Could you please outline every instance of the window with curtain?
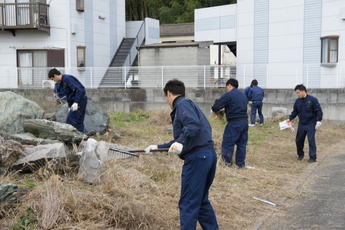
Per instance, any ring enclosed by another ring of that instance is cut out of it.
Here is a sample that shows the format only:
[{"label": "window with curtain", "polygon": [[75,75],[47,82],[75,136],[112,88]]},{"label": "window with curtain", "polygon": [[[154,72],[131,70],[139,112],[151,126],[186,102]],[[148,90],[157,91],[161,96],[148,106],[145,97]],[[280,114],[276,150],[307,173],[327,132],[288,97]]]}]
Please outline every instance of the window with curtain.
[{"label": "window with curtain", "polygon": [[85,66],[85,51],[86,47],[84,46],[77,46],[77,67],[80,68],[84,68]]},{"label": "window with curtain", "polygon": [[321,63],[337,63],[338,61],[338,46],[339,36],[327,36],[321,38]]}]

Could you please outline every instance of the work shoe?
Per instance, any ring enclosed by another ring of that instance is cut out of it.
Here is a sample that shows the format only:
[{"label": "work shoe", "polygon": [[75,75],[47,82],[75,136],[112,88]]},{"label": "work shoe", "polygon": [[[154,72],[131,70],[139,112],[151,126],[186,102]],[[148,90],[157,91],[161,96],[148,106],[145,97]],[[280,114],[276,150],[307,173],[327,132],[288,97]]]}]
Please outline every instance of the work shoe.
[{"label": "work shoe", "polygon": [[316,159],[315,158],[311,158],[306,162],[311,163],[317,162],[316,161]]},{"label": "work shoe", "polygon": [[245,167],[244,163],[243,165],[238,165],[238,169],[244,169]]},{"label": "work shoe", "polygon": [[299,161],[303,160],[304,156],[298,156],[298,160],[301,160]]}]

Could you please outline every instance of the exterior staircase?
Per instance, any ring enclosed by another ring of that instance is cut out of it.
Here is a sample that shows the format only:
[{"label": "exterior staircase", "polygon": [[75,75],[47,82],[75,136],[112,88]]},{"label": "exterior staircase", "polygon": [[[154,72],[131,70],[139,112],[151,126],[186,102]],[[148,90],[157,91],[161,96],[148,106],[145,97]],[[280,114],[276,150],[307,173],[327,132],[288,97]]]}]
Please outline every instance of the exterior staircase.
[{"label": "exterior staircase", "polygon": [[[135,40],[137,38],[124,38],[121,43],[119,48],[113,58],[105,74],[98,87],[99,88],[114,88],[114,87],[122,85],[126,78],[126,73],[123,73],[123,68],[115,68],[117,67],[121,67],[125,66],[125,63]],[[134,63],[130,63],[131,66]]]}]

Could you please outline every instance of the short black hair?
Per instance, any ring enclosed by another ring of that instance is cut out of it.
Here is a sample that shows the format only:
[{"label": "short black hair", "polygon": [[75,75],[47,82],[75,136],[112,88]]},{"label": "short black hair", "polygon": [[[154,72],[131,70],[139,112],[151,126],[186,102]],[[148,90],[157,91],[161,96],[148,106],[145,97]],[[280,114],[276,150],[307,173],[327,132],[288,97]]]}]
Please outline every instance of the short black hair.
[{"label": "short black hair", "polygon": [[61,75],[61,72],[55,68],[54,68],[50,70],[48,74],[48,78],[50,79],[54,77],[54,75]]},{"label": "short black hair", "polygon": [[307,91],[306,87],[302,84],[299,84],[298,86],[297,84],[294,90],[294,91],[298,90],[307,92]]},{"label": "short black hair", "polygon": [[253,81],[252,79],[251,85],[253,86],[257,86],[258,84],[258,82],[255,78]]},{"label": "short black hair", "polygon": [[236,88],[238,88],[239,84],[237,80],[234,78],[230,78],[226,83],[226,85],[231,85]]},{"label": "short black hair", "polygon": [[180,95],[185,96],[185,86],[183,82],[177,79],[172,79],[167,82],[163,90],[166,97],[167,95],[167,91],[171,92],[174,95]]}]

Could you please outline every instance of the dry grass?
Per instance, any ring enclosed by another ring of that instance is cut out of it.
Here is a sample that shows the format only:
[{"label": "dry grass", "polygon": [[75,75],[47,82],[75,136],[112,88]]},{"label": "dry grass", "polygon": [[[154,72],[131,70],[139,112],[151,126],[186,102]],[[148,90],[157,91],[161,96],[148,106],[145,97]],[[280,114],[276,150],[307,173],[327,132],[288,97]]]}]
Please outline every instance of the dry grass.
[{"label": "dry grass", "polygon": [[[10,182],[20,181],[22,187],[28,186],[26,180],[35,186],[7,216],[0,223],[0,229],[67,229],[179,229],[179,214],[177,205],[180,191],[180,175],[183,162],[174,155],[163,153],[157,153],[153,155],[141,155],[138,163],[124,160],[114,160],[107,163],[107,171],[103,174],[104,183],[100,185],[90,185],[74,179],[71,169],[66,168],[64,174],[58,175],[47,166],[30,175],[13,174],[0,180]],[[280,131],[277,120],[266,121],[266,126],[250,128],[246,164],[255,168],[242,170],[226,167],[219,161],[215,180],[210,192],[210,198],[216,212],[220,229],[249,229],[268,213],[277,209],[284,209],[284,199],[294,199],[304,195],[296,193],[294,189],[299,182],[299,177],[309,165],[305,160],[301,162],[297,160],[294,141],[296,133],[286,130]],[[141,149],[150,144],[156,144],[170,141],[172,137],[171,124],[169,116],[170,111],[145,112],[140,111],[130,114],[117,114],[112,122],[116,126],[111,128],[121,134],[122,138],[116,142],[117,144]],[[338,142],[341,138],[344,126],[324,125],[316,132],[319,157],[327,153],[329,146]],[[225,123],[216,118],[210,118],[216,149],[219,154],[223,130]],[[251,198],[255,196],[265,198],[280,205],[277,208]],[[112,133],[106,135],[99,138],[108,141]]]}]

